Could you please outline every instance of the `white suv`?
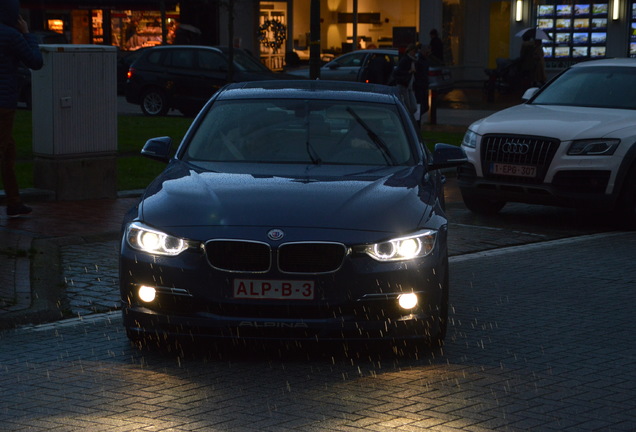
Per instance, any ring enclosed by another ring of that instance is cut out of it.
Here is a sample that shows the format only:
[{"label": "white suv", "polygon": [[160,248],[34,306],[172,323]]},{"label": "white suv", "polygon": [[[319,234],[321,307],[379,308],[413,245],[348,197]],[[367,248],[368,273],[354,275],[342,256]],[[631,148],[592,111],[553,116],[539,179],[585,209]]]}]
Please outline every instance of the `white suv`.
[{"label": "white suv", "polygon": [[508,202],[515,202],[584,208],[605,209],[612,212],[625,227],[636,229],[636,58],[587,61],[570,67],[541,89],[529,89],[524,96],[525,103],[506,109],[474,123],[467,130],[462,145],[468,157],[468,163],[458,169],[458,181],[466,207],[477,213],[497,213]]}]

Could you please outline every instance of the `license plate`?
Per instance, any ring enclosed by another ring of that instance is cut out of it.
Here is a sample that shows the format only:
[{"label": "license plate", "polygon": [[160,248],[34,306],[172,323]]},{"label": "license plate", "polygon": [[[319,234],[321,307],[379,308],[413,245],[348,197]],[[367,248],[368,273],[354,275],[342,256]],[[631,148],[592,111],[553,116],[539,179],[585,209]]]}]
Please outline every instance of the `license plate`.
[{"label": "license plate", "polygon": [[536,177],[537,173],[537,168],[535,166],[508,164],[493,163],[491,166],[491,173],[494,174],[514,176],[521,177]]},{"label": "license plate", "polygon": [[234,279],[233,298],[258,299],[277,299],[284,300],[288,299],[297,300],[312,300],[314,297],[314,281],[288,280],[264,280]]}]

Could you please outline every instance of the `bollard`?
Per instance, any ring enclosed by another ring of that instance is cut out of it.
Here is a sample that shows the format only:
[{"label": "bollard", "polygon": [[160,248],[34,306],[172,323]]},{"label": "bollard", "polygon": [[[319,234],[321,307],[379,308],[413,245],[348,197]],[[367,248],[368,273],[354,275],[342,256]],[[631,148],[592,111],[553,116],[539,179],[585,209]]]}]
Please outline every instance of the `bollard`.
[{"label": "bollard", "polygon": [[437,91],[433,89],[429,89],[428,100],[429,98],[429,124],[433,125],[437,124]]}]

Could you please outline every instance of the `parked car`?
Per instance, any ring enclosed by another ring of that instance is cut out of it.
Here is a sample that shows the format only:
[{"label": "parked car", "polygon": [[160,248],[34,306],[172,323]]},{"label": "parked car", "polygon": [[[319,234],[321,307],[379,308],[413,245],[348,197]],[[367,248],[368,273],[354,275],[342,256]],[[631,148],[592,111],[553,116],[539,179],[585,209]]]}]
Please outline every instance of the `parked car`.
[{"label": "parked car", "polygon": [[520,105],[506,109],[474,123],[467,130],[462,144],[469,162],[458,170],[459,185],[466,206],[474,212],[490,214],[498,212],[508,201],[612,211],[625,226],[636,228],[636,59],[603,59],[576,64],[563,72],[541,89],[529,89],[524,96],[528,100]]},{"label": "parked car", "polygon": [[[216,91],[227,83],[228,63],[228,49],[224,47],[170,45],[146,48],[130,66],[125,91],[126,100],[131,103],[140,105],[142,112],[150,116],[165,115],[170,109],[175,109],[189,116],[196,114]],[[257,59],[246,51],[234,48],[234,82],[291,78],[284,74],[271,71]]]},{"label": "parked car", "polygon": [[143,47],[131,51],[127,51],[117,50],[117,91],[118,95],[125,95],[125,88],[128,77],[128,74],[130,67],[134,61],[136,61],[147,47]]},{"label": "parked car", "polygon": [[[398,49],[388,48],[374,48],[350,52],[339,56],[322,66],[320,70],[320,80],[333,80],[365,82],[365,69],[373,57],[377,55],[383,56],[387,56],[392,64],[396,66],[399,60],[399,53]],[[453,83],[451,72],[449,68],[444,66],[429,66],[429,88],[434,90],[443,91],[452,89]],[[309,68],[296,69],[288,73],[305,78],[309,78]]]},{"label": "parked car", "polygon": [[217,92],[196,118],[174,156],[170,157],[170,137],[149,139],[141,153],[169,165],[148,187],[138,203],[124,218],[120,260],[120,284],[124,326],[130,339],[185,337],[252,340],[339,341],[343,340],[428,342],[440,344],[446,332],[449,296],[447,234],[441,168],[456,166],[466,160],[460,147],[438,144],[433,155],[423,145],[407,111],[392,88],[369,84],[301,80],[233,83]]}]

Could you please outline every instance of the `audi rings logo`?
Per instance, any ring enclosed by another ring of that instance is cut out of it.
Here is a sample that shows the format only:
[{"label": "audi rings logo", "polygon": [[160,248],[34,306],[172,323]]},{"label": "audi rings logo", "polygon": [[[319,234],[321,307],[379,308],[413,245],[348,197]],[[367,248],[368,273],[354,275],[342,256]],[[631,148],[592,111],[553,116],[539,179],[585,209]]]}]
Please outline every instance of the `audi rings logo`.
[{"label": "audi rings logo", "polygon": [[528,154],[529,149],[529,144],[517,143],[507,142],[503,144],[502,149],[501,149],[503,153],[522,155]]}]

